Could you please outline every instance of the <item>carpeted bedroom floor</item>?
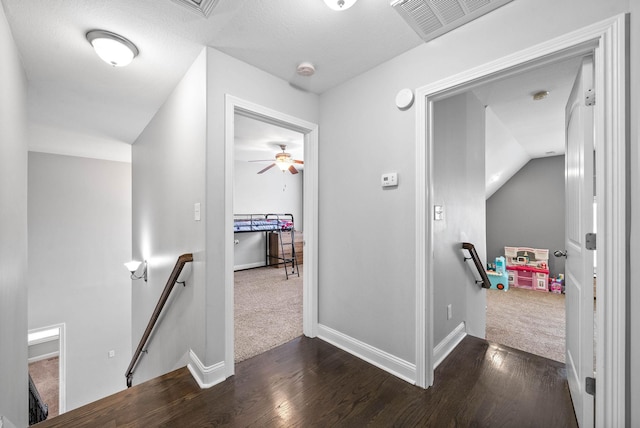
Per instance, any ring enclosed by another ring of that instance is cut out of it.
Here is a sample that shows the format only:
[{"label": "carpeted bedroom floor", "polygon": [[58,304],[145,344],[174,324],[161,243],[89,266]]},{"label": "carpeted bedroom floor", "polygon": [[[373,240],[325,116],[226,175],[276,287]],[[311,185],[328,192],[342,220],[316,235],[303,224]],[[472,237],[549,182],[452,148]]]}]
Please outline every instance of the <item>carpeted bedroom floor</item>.
[{"label": "carpeted bedroom floor", "polygon": [[234,276],[235,292],[235,362],[242,361],[264,352],[302,335],[302,286],[303,282],[302,265],[300,265],[300,276],[290,274],[287,280],[283,268],[265,267],[240,271],[236,271]]},{"label": "carpeted bedroom floor", "polygon": [[[300,266],[300,277],[290,275],[288,281],[282,268],[265,267],[235,272],[235,361],[239,362],[257,355],[302,335],[302,266]],[[561,362],[565,361],[565,295],[517,288],[512,288],[508,291],[487,290],[487,307],[486,340],[509,346]]]},{"label": "carpeted bedroom floor", "polygon": [[487,307],[486,340],[509,346],[561,362],[565,362],[565,295],[524,289],[512,287],[507,292],[496,290],[487,290]]}]

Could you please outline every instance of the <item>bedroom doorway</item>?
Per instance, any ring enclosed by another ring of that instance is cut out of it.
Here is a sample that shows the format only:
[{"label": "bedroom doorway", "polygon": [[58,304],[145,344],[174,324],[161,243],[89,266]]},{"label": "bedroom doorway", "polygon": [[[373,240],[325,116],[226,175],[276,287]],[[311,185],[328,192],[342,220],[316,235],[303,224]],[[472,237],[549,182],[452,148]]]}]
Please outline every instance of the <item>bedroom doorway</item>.
[{"label": "bedroom doorway", "polygon": [[[565,359],[565,297],[561,286],[565,259],[553,257],[554,250],[564,250],[565,222],[564,214],[565,196],[565,107],[582,59],[578,56],[542,66],[487,83],[471,91],[485,107],[485,125],[486,230],[487,264],[501,264],[499,257],[505,257],[505,264],[519,270],[509,270],[509,292],[487,289],[486,339],[564,363]],[[506,247],[524,257],[532,255],[526,266],[521,265],[507,254]],[[542,257],[536,261],[535,255]]]},{"label": "bedroom doorway", "polygon": [[234,358],[237,363],[274,348],[302,335],[302,314],[303,266],[304,251],[303,247],[304,225],[302,216],[304,172],[304,133],[235,113],[234,118],[234,193],[233,197],[234,221]]},{"label": "bedroom doorway", "polygon": [[[434,103],[457,93],[462,93],[481,82],[531,67],[575,56],[593,54],[595,59],[595,87],[599,89],[599,100],[595,105],[595,146],[598,153],[596,182],[598,202],[598,230],[604,237],[598,237],[598,277],[607,287],[597,287],[596,315],[600,340],[596,343],[598,383],[599,391],[613,400],[596,400],[598,421],[623,419],[619,407],[615,407],[616,397],[623,397],[625,381],[618,370],[624,362],[624,350],[616,344],[623,344],[626,333],[625,324],[624,288],[627,283],[625,262],[627,251],[625,245],[627,235],[625,187],[627,171],[624,166],[626,142],[624,101],[624,85],[614,84],[625,81],[624,57],[625,45],[625,19],[621,15],[508,56],[497,61],[416,90],[418,130],[416,150],[418,159],[417,226],[419,241],[417,247],[419,259],[417,290],[420,297],[433,293],[432,259],[426,256],[424,266],[421,261],[424,254],[431,254],[435,245],[432,241],[434,225],[427,215],[434,204],[431,188],[433,181],[426,168],[434,162],[432,156],[434,145],[431,129]],[[424,372],[418,371],[418,384],[428,386],[433,384],[434,352],[437,348],[426,334],[426,354],[418,347],[417,361],[426,363]],[[421,329],[427,330],[435,319],[433,309],[424,305],[417,310],[419,315],[425,314],[424,318],[418,317],[418,343],[422,340]],[[582,213],[591,208],[592,201],[584,196],[579,199]],[[573,400],[582,400],[586,393],[584,387],[579,397],[572,394]],[[586,335],[578,342],[583,343],[592,342],[593,338]],[[603,212],[616,214],[603,219]],[[615,308],[609,312],[603,309],[609,306]],[[567,305],[567,319],[572,318]],[[612,357],[607,359],[599,358],[605,354]],[[425,228],[421,222],[427,219]],[[588,102],[586,94],[582,101]],[[594,178],[583,176],[582,180]],[[571,173],[582,169],[574,168]],[[426,179],[422,182],[423,173]]]},{"label": "bedroom doorway", "polygon": [[[249,300],[258,303],[257,309],[249,309],[250,315],[238,313],[243,322],[260,312],[267,317],[274,316],[273,307],[267,308],[263,305],[269,299],[257,296],[257,290],[262,292],[273,286],[289,292],[297,290],[295,294],[284,299],[283,312],[293,307],[296,319],[293,333],[280,331],[272,335],[277,340],[287,334],[315,337],[317,333],[317,190],[318,125],[232,96],[227,94],[225,113],[226,190],[225,209],[226,225],[225,258],[226,298],[225,303],[226,339],[225,364],[228,376],[233,375],[235,362],[261,350],[260,346],[248,353],[236,348],[236,325],[241,322],[236,315],[235,294],[237,280],[254,285],[254,292],[248,292]],[[277,230],[234,233],[236,214],[250,218],[262,216],[262,220],[281,222]],[[243,341],[253,342],[264,334],[262,330],[270,321],[254,321]],[[259,134],[263,145],[257,149],[249,150],[252,131]],[[285,158],[288,167],[279,169],[277,162]],[[297,252],[295,265],[291,261],[293,251]],[[277,293],[266,293],[270,297],[278,297]],[[287,271],[284,270],[283,261],[287,261]],[[286,303],[287,299],[298,303]],[[283,327],[275,330],[290,330]]]}]

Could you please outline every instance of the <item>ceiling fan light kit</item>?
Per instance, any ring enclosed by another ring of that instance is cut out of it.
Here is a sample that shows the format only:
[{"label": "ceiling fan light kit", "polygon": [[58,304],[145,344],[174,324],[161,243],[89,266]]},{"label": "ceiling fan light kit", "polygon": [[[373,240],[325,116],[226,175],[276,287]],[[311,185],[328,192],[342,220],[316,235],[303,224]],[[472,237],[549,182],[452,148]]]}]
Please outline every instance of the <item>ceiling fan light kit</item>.
[{"label": "ceiling fan light kit", "polygon": [[265,172],[275,166],[276,166],[283,172],[288,171],[292,174],[298,174],[299,171],[295,168],[294,164],[304,164],[303,160],[292,159],[291,154],[285,152],[286,148],[286,145],[280,143],[280,147],[282,151],[281,153],[276,153],[275,157],[275,161],[268,166],[258,172],[257,174],[261,174]]}]

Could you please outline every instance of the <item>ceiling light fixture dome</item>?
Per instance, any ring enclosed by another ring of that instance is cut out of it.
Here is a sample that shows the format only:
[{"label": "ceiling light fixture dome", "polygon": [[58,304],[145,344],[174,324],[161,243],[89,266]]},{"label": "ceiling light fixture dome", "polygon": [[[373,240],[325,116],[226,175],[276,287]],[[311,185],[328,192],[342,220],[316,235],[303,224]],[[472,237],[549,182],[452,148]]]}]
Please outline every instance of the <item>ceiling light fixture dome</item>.
[{"label": "ceiling light fixture dome", "polygon": [[100,58],[107,63],[115,67],[127,66],[139,53],[138,49],[132,42],[117,34],[103,30],[93,30],[86,33],[86,38],[94,48]]},{"label": "ceiling light fixture dome", "polygon": [[340,11],[345,10],[349,8],[355,4],[357,0],[324,0],[324,1],[328,7],[334,10]]}]

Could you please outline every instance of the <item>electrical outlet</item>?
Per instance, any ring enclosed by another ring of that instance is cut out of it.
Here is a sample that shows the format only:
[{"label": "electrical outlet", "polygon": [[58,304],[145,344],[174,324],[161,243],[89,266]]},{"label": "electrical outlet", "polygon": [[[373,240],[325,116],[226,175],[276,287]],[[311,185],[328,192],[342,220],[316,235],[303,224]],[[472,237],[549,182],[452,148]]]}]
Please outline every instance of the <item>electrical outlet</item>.
[{"label": "electrical outlet", "polygon": [[447,320],[450,320],[452,317],[452,306],[453,305],[449,304],[447,306]]},{"label": "electrical outlet", "polygon": [[108,351],[108,358],[112,358],[115,357],[115,350],[112,350]]}]

